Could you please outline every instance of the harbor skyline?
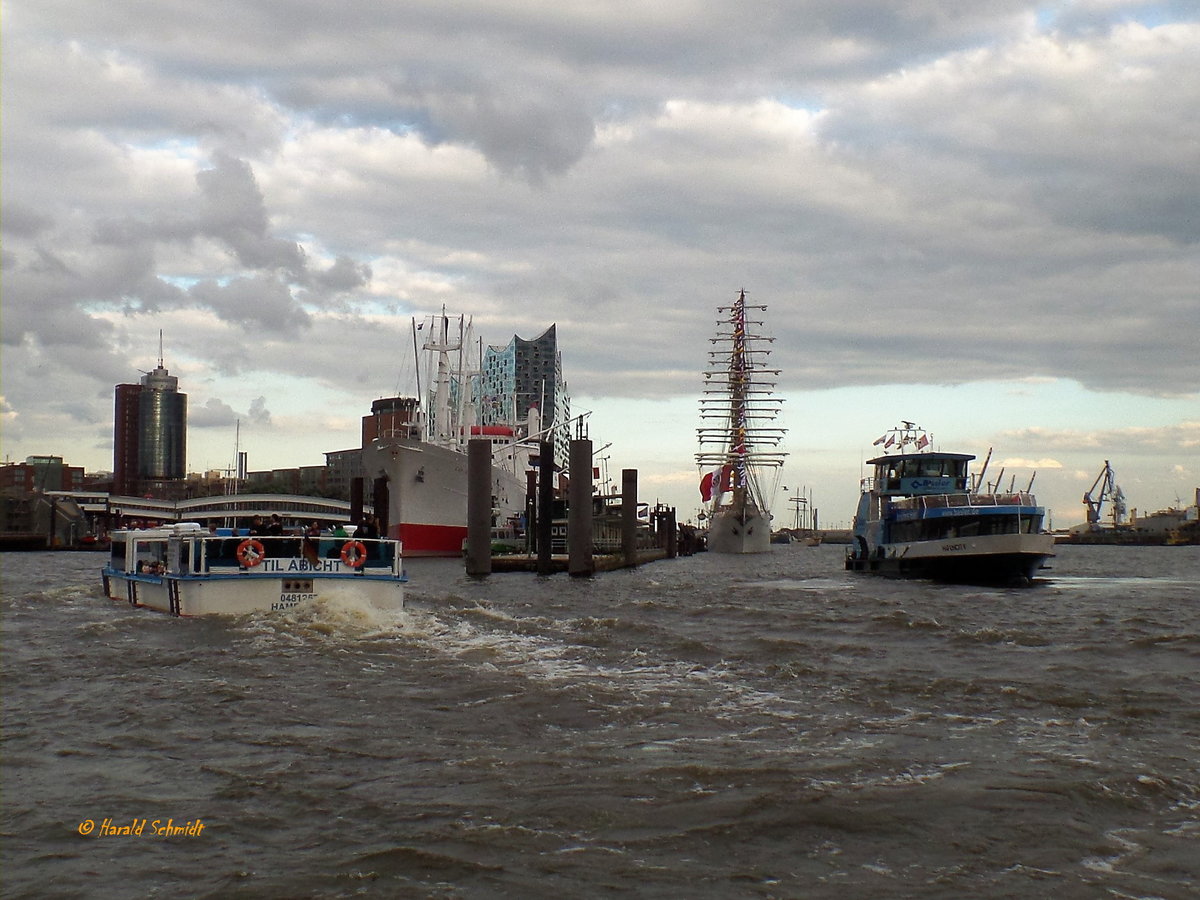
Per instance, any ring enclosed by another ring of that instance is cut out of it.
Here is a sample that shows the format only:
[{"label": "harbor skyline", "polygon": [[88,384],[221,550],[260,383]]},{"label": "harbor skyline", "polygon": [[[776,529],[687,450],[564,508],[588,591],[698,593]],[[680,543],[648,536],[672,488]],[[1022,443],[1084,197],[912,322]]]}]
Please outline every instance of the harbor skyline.
[{"label": "harbor skyline", "polygon": [[[134,2],[110,10],[70,0],[38,4],[15,0],[4,7],[2,408],[5,457],[53,454],[94,471],[113,468],[113,387],[154,369],[162,330],[166,365],[188,395],[188,470],[226,469],[234,460],[236,427],[253,469],[320,464],[324,452],[352,448],[373,400],[414,391],[410,321],[441,310],[469,315],[487,344],[534,337],[555,324],[574,413],[590,411],[589,429],[616,482],[621,468],[638,468],[642,499],[666,501],[686,517],[699,506],[696,427],[714,310],[742,289],[767,308],[787,432],[783,485],[811,493],[824,525],[848,524],[872,439],[906,418],[931,431],[938,446],[993,457],[988,474],[1033,485],[1058,528],[1084,521],[1083,494],[1109,459],[1130,505],[1142,512],[1192,502],[1200,477],[1200,158],[1200,15],[1193,6],[1137,2],[995,3],[936,16],[918,3],[603,10],[566,5],[533,12],[522,4],[409,7],[225,4],[188,9]],[[775,500],[776,525],[791,524],[783,496]]]}]

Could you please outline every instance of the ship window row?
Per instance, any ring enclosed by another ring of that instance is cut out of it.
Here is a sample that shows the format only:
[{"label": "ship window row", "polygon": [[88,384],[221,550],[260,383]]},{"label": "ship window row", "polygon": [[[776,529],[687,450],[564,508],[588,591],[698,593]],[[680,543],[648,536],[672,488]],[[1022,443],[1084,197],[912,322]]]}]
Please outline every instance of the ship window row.
[{"label": "ship window row", "polygon": [[934,541],[947,539],[1019,533],[1028,534],[1040,533],[1042,517],[1033,515],[1010,516],[1005,515],[970,517],[966,520],[934,519],[895,523],[890,527],[890,540],[894,542]]},{"label": "ship window row", "polygon": [[966,461],[934,457],[905,459],[890,465],[882,464],[878,466],[880,477],[891,482],[899,478],[922,477],[952,477],[964,480],[966,473]]}]

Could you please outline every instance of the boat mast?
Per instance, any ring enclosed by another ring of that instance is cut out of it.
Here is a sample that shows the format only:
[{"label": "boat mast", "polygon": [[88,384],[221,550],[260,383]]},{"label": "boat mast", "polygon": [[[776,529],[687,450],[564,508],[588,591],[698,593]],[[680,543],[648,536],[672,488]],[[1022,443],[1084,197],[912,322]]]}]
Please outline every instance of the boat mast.
[{"label": "boat mast", "polygon": [[730,444],[731,460],[734,466],[734,478],[733,483],[735,504],[744,501],[747,479],[746,465],[747,445],[747,386],[748,364],[746,348],[745,289],[742,289],[733,307],[731,320],[733,328],[729,374],[731,406],[730,425]]},{"label": "boat mast", "polygon": [[762,325],[747,318],[747,309],[766,309],[762,306],[747,306],[745,290],[740,290],[733,305],[719,308],[718,333],[709,352],[710,368],[705,373],[705,396],[701,400],[701,418],[721,421],[697,430],[701,447],[695,458],[701,469],[717,466],[704,477],[711,482],[713,503],[718,504],[723,488],[730,491],[735,505],[751,500],[765,511],[774,490],[764,491],[758,480],[758,468],[775,468],[776,487],[785,453],[778,448],[785,430],[764,424],[774,420],[783,401],[774,395],[776,370],[764,368],[762,362],[770,353],[768,345],[773,339],[750,331],[753,326]]}]

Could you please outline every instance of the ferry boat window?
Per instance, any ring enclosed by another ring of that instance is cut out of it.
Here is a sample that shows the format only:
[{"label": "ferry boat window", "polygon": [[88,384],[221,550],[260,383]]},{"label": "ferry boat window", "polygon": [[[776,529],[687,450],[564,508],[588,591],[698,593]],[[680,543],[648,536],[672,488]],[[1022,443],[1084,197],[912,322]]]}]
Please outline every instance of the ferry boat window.
[{"label": "ferry boat window", "polygon": [[917,460],[916,468],[919,475],[925,477],[942,477],[948,474],[945,470],[945,464],[947,461],[936,458]]}]

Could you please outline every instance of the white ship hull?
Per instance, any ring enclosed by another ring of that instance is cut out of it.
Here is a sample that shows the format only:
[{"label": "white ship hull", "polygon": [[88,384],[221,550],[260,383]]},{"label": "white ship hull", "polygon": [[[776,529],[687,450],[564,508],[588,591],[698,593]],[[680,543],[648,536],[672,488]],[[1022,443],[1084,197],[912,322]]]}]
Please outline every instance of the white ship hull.
[{"label": "white ship hull", "polygon": [[737,554],[758,553],[770,551],[771,519],[757,510],[749,510],[741,515],[730,509],[718,511],[710,519],[706,547],[711,552]]},{"label": "white ship hull", "polygon": [[[368,478],[386,475],[388,492],[387,537],[403,542],[406,557],[460,557],[467,532],[467,455],[454,450],[414,439],[398,437],[380,441],[373,446],[363,448],[363,466]],[[525,475],[494,465],[492,472],[493,511],[495,524],[502,524],[524,512],[527,487]]]}]

